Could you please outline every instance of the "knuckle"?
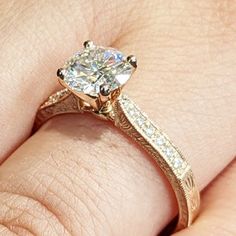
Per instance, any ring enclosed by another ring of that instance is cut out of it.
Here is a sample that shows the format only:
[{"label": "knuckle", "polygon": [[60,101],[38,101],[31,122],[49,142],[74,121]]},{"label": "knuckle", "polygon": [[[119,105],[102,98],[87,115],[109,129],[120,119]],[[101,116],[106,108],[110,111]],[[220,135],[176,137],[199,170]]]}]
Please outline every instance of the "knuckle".
[{"label": "knuckle", "polygon": [[[61,225],[56,216],[44,205],[39,201],[29,196],[24,195],[11,192],[0,191],[0,233],[4,231],[4,235],[68,235],[63,225]],[[5,234],[6,231],[9,234]]]},{"label": "knuckle", "polygon": [[[106,204],[106,197],[100,194],[103,190],[98,179],[91,177],[91,167],[79,162],[73,158],[64,159],[55,163],[54,155],[64,155],[66,151],[62,150],[63,154],[55,153],[51,155],[48,160],[41,165],[39,169],[34,168],[34,172],[30,169],[23,174],[20,178],[8,180],[1,188],[14,193],[0,192],[0,210],[2,208],[1,204],[5,206],[5,210],[0,215],[0,222],[4,223],[11,231],[17,232],[16,228],[12,228],[17,220],[22,228],[26,229],[34,235],[63,235],[97,235],[110,231],[110,227],[107,221],[106,215],[98,205],[104,202]],[[50,171],[42,171],[46,169]],[[4,197],[5,200],[1,201]]]},{"label": "knuckle", "polygon": [[15,234],[6,226],[1,223],[0,224],[0,235],[3,236],[15,236]]}]

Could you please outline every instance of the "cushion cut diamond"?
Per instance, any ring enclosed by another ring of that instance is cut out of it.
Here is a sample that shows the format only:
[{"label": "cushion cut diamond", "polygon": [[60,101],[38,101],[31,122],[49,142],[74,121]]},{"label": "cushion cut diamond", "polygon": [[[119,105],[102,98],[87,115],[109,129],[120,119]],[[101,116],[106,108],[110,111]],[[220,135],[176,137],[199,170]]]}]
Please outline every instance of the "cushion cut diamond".
[{"label": "cushion cut diamond", "polygon": [[101,91],[101,86],[105,85],[105,86],[109,88],[110,92],[114,90],[123,86],[127,82],[131,75],[133,70],[132,66],[125,58],[122,53],[112,48],[107,48],[96,46],[92,46],[94,47],[86,48],[80,52],[75,55],[65,66],[62,71],[63,75],[63,80],[66,85],[71,89],[77,92],[86,94],[94,97],[98,97]]}]

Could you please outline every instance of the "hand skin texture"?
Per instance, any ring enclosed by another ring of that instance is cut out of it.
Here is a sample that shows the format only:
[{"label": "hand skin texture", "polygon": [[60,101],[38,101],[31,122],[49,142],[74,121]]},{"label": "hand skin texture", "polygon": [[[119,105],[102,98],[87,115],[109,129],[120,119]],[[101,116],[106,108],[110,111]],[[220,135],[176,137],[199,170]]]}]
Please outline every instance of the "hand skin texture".
[{"label": "hand skin texture", "polygon": [[54,72],[62,65],[65,60],[82,46],[83,41],[90,39],[100,45],[116,47],[127,54],[135,54],[138,59],[138,70],[124,90],[170,137],[188,159],[192,166],[200,189],[206,188],[202,193],[202,206],[200,214],[193,226],[176,234],[180,236],[191,235],[203,236],[214,235],[236,235],[236,186],[236,164],[235,159],[236,149],[236,0],[147,0],[143,1],[133,0],[98,1],[86,0],[38,1],[28,0],[2,1],[0,3],[0,78],[0,125],[1,129],[0,148],[0,236],[17,235],[26,236],[37,235],[50,236],[55,235],[150,236],[155,235],[163,229],[177,213],[175,197],[166,179],[151,159],[130,140],[107,122],[100,121],[89,115],[66,115],[54,118],[48,122],[36,133],[30,137],[31,130],[38,107],[51,93],[59,88]]}]

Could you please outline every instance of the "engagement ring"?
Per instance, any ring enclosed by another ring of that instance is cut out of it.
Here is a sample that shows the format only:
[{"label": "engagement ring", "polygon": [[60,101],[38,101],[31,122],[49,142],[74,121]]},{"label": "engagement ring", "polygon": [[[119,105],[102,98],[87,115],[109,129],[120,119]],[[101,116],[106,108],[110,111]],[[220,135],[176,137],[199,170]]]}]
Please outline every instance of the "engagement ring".
[{"label": "engagement ring", "polygon": [[57,75],[61,84],[65,88],[49,97],[40,107],[37,114],[35,124],[35,129],[37,129],[46,121],[56,115],[68,113],[81,113],[86,112],[91,113],[98,117],[112,122],[117,127],[129,136],[150,154],[170,182],[177,199],[179,210],[177,227],[177,231],[187,227],[191,224],[197,215],[199,210],[200,200],[199,194],[191,168],[187,161],[163,131],[148,118],[129,97],[121,93],[123,88],[137,67],[137,61],[133,55],[126,57],[120,52],[115,49],[98,46],[91,41],[85,41],[83,49],[78,52],[67,61],[64,66],[57,71]]}]

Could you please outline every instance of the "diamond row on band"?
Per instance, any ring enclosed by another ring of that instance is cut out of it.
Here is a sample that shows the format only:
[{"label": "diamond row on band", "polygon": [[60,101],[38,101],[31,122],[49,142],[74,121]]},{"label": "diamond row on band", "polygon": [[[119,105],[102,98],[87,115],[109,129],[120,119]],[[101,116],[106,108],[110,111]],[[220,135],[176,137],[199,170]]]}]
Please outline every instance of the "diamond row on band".
[{"label": "diamond row on band", "polygon": [[71,92],[66,88],[64,89],[59,91],[51,95],[48,99],[42,106],[43,107],[49,106],[54,104],[58,102],[60,100],[65,96],[69,94]]},{"label": "diamond row on band", "polygon": [[183,157],[177,148],[172,144],[167,136],[148,118],[146,114],[141,111],[126,95],[122,95],[119,99],[121,107],[125,114],[127,118],[133,126],[158,152],[165,160],[167,164],[171,167],[179,178],[187,171],[190,167],[186,160]]}]

